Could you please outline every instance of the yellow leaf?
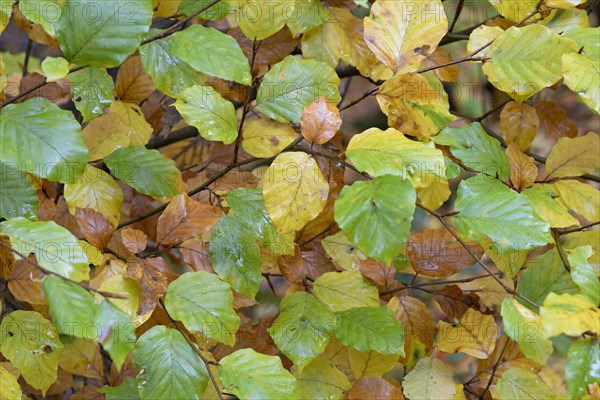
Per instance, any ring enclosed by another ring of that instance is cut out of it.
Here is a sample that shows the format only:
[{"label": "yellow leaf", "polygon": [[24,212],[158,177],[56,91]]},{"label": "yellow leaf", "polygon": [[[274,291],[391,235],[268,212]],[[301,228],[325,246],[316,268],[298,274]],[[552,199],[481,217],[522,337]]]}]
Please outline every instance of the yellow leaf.
[{"label": "yellow leaf", "polygon": [[563,334],[575,337],[589,331],[596,335],[600,334],[600,309],[580,294],[566,294],[558,295],[552,292],[545,298],[543,306],[540,309],[540,314],[544,328],[544,334],[547,338]]},{"label": "yellow leaf", "polygon": [[[274,34],[283,28],[288,18],[286,13],[290,11],[290,5],[288,1],[276,0],[268,2],[264,1],[248,0],[242,0],[234,3],[236,5],[237,21],[242,32],[250,39],[259,41],[268,37]],[[294,7],[291,5],[291,11],[294,13]]]},{"label": "yellow leaf", "polygon": [[321,240],[321,244],[328,256],[342,268],[348,271],[359,271],[360,269],[361,261],[368,259],[357,247],[354,243],[351,242],[341,231],[333,235],[325,237]]},{"label": "yellow leaf", "polygon": [[519,22],[523,19],[530,13],[534,11],[539,1],[537,0],[488,0],[498,12],[499,14],[503,16],[507,19],[513,22]]},{"label": "yellow leaf", "polygon": [[317,217],[324,208],[327,201],[329,190],[329,185],[323,176],[315,160],[305,152],[287,152],[279,155],[273,162],[263,179],[263,193],[265,201],[265,205],[274,225],[279,233],[285,233],[302,229],[307,223]]},{"label": "yellow leaf", "polygon": [[409,0],[377,0],[371,7],[370,16],[364,19],[364,37],[369,47],[377,57],[395,73],[403,73],[415,71],[419,63],[434,52],[439,42],[447,32],[448,22],[441,0],[424,0],[416,2]]},{"label": "yellow leaf", "polygon": [[120,210],[123,203],[123,194],[120,188],[111,176],[102,170],[91,166],[86,166],[84,173],[80,179],[76,182],[71,184],[66,184],[64,190],[64,196],[69,208],[70,213],[75,215],[77,208],[91,208],[103,215],[110,221],[112,225],[116,228],[120,219]]},{"label": "yellow leaf", "polygon": [[349,354],[350,364],[356,378],[369,377],[379,377],[393,369],[398,361],[398,355],[381,354],[375,351],[364,352],[360,352],[350,347]]},{"label": "yellow leaf", "polygon": [[552,178],[571,177],[576,177],[591,172],[600,167],[600,137],[599,135],[593,132],[590,132],[584,136],[575,138],[561,138],[552,149],[546,161],[546,168],[547,180]]},{"label": "yellow leaf", "polygon": [[565,206],[554,198],[556,196],[553,190],[547,187],[540,185],[534,185],[533,187],[525,190],[522,193],[532,206],[538,215],[547,222],[548,222],[551,227],[558,228],[564,228],[579,224],[578,220],[571,215]]},{"label": "yellow leaf", "polygon": [[544,5],[546,7],[553,8],[568,9],[576,7],[582,4],[586,3],[586,0],[545,0]]},{"label": "yellow leaf", "polygon": [[0,393],[2,394],[2,398],[6,400],[21,400],[22,392],[16,377],[14,376],[4,368],[0,366]]},{"label": "yellow leaf", "polygon": [[408,135],[429,137],[437,134],[451,122],[457,118],[449,112],[448,97],[441,82],[434,76],[430,75],[426,76],[420,74],[411,73],[407,74],[397,74],[381,86],[377,94],[377,100],[382,110],[388,117],[388,125]]},{"label": "yellow leaf", "polygon": [[153,10],[154,12],[153,17],[155,18],[160,17],[167,18],[172,16],[176,14],[178,10],[180,4],[180,0],[152,0]]},{"label": "yellow leaf", "polygon": [[140,306],[141,291],[138,282],[121,274],[117,274],[101,283],[98,289],[106,292],[116,294],[125,298],[123,299],[111,299],[110,301],[129,316],[132,322],[139,326],[149,319],[153,311],[140,315],[137,314]]},{"label": "yellow leaf", "polygon": [[261,119],[250,121],[246,126],[243,133],[242,146],[246,152],[252,156],[262,158],[266,158],[274,156],[278,154],[296,139],[298,136],[294,129],[288,124],[280,123],[270,119]]},{"label": "yellow leaf", "polygon": [[442,181],[436,181],[432,183],[426,187],[420,187],[416,188],[418,198],[422,205],[434,211],[439,209],[450,197],[452,193],[448,182],[444,180]]},{"label": "yellow leaf", "polygon": [[575,53],[571,53],[562,55],[564,83],[572,90],[579,95],[584,104],[600,115],[600,60],[591,58],[581,54]]},{"label": "yellow leaf", "polygon": [[574,180],[561,180],[552,184],[560,196],[556,199],[567,208],[582,216],[587,220],[591,222],[597,221],[600,217],[600,191],[587,184]]},{"label": "yellow leaf", "polygon": [[438,324],[439,331],[437,348],[441,351],[448,353],[462,352],[477,358],[482,359],[488,358],[493,351],[498,335],[498,330],[493,316],[484,314],[469,308],[461,318],[458,324],[454,325],[441,321]]},{"label": "yellow leaf", "polygon": [[[467,46],[467,53],[472,54],[481,48],[501,35],[504,31],[501,27],[493,26],[481,25],[474,30],[471,34],[468,41]],[[478,57],[487,57],[489,50],[489,46],[475,54]]]},{"label": "yellow leaf", "polygon": [[509,102],[503,109],[500,116],[500,131],[507,144],[515,144],[518,149],[522,151],[528,148],[535,137],[540,126],[540,122],[535,108],[525,104],[520,104],[516,102]]},{"label": "yellow leaf", "polygon": [[534,159],[526,155],[520,151],[515,144],[510,144],[505,151],[507,156],[509,157],[511,173],[510,179],[515,188],[519,191],[531,186],[536,180],[538,173],[538,169]]},{"label": "yellow leaf", "polygon": [[77,338],[64,335],[61,339],[64,348],[59,361],[59,367],[69,373],[82,376],[93,379],[104,379],[103,357],[100,351],[99,344],[86,338]]},{"label": "yellow leaf", "polygon": [[511,278],[516,276],[526,261],[528,252],[527,250],[519,251],[508,251],[499,249],[488,237],[482,243],[482,245],[485,249],[486,254],[494,263],[498,268],[501,271]]}]

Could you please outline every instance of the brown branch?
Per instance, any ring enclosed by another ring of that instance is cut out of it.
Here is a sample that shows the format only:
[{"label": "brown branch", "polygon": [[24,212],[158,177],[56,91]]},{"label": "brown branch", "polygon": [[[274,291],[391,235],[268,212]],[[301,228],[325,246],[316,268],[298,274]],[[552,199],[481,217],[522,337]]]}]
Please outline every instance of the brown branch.
[{"label": "brown branch", "polygon": [[220,399],[223,400],[224,398],[220,388],[210,368],[211,365],[218,365],[218,363],[213,362],[207,359],[193,341],[189,338],[187,334],[179,324],[176,320],[174,320],[168,312],[164,303],[162,297],[159,302],[168,317],[170,321],[181,334],[193,350],[199,357],[205,365],[210,379]]},{"label": "brown branch", "polygon": [[568,229],[561,229],[557,230],[560,236],[568,234],[582,231],[590,228],[599,224],[600,224],[600,221],[596,221],[579,227]]},{"label": "brown branch", "polygon": [[453,32],[455,26],[460,17],[460,15],[463,9],[464,4],[464,0],[459,0],[458,4],[457,9],[452,22],[449,28],[449,33]]},{"label": "brown branch", "polygon": [[492,383],[497,370],[503,358],[504,353],[506,350],[510,341],[510,340],[507,336],[507,339],[504,344],[499,354],[498,359],[495,364],[492,370],[490,377],[486,386],[483,392],[479,397],[479,399],[483,400],[485,395],[488,391]]},{"label": "brown branch", "polygon": [[81,287],[86,290],[92,292],[99,294],[105,297],[119,299],[126,299],[126,297],[119,295],[95,289],[88,286],[80,282],[75,281],[69,278],[55,272],[47,269],[36,262],[31,261],[28,257],[18,251],[14,249],[10,246],[0,241],[0,246],[1,246],[17,255],[27,263],[37,268],[45,274],[48,275],[53,275],[61,278],[71,283]]},{"label": "brown branch", "polygon": [[[487,274],[462,279],[448,280],[444,280],[434,281],[417,284],[412,284],[404,286],[400,288],[396,288],[382,291],[379,296],[383,296],[395,293],[403,290],[416,289],[420,289],[424,287],[431,286],[443,285],[459,283],[466,283],[485,278],[491,276]],[[502,273],[496,273],[496,275],[502,275]]]}]

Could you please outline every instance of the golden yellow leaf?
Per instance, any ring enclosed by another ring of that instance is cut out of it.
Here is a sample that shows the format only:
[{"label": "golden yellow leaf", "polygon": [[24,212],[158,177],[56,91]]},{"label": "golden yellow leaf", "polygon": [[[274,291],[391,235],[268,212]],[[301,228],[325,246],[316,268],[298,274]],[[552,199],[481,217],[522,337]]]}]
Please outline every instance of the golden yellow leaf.
[{"label": "golden yellow leaf", "polygon": [[439,209],[450,197],[452,193],[450,189],[449,183],[446,181],[436,181],[425,187],[416,187],[417,196],[421,204],[429,209],[434,211]]},{"label": "golden yellow leaf", "polygon": [[498,330],[493,316],[484,314],[469,308],[461,318],[458,324],[454,325],[441,321],[437,324],[439,330],[437,348],[441,351],[448,353],[462,352],[477,358],[482,359],[488,358],[492,353],[498,337]]},{"label": "golden yellow leaf", "polygon": [[398,361],[398,355],[391,354],[381,354],[375,351],[360,352],[350,347],[349,352],[349,356],[350,364],[356,378],[375,376],[381,376],[393,369]]},{"label": "golden yellow leaf", "polygon": [[176,14],[178,10],[180,4],[180,0],[152,0],[152,4],[154,13],[153,16],[154,18],[159,17],[167,18],[172,16]]},{"label": "golden yellow leaf", "polygon": [[557,200],[563,204],[566,208],[571,210],[580,215],[590,222],[598,221],[600,217],[600,191],[589,185],[575,180],[560,180],[553,184],[559,196]]},{"label": "golden yellow leaf", "polygon": [[369,17],[364,19],[364,37],[367,44],[374,54],[396,74],[415,71],[421,61],[433,53],[440,41],[447,32],[448,22],[441,0],[424,0],[416,2],[409,0],[378,0],[372,5]]},{"label": "golden yellow leaf", "polygon": [[323,144],[332,139],[341,127],[342,123],[339,109],[325,97],[321,96],[314,100],[309,106],[305,107],[301,120],[301,130],[302,134],[307,141],[311,143]]},{"label": "golden yellow leaf", "polygon": [[78,375],[93,379],[104,380],[104,375],[103,358],[100,349],[99,344],[86,338],[79,338],[68,336],[61,337],[64,348],[59,361],[59,367],[65,371],[75,375]]},{"label": "golden yellow leaf", "polygon": [[265,201],[265,205],[274,225],[279,233],[285,233],[302,229],[307,223],[318,216],[325,206],[329,191],[329,185],[323,176],[315,160],[305,152],[288,152],[280,155],[275,159],[263,178],[263,193]]},{"label": "golden yellow leaf", "polygon": [[549,293],[540,309],[540,315],[544,329],[544,336],[548,338],[562,334],[570,336],[579,336],[588,331],[596,335],[600,334],[600,309],[581,294],[570,294],[566,293],[558,295],[554,292]]},{"label": "golden yellow leaf", "polygon": [[566,177],[577,177],[600,168],[600,136],[596,133],[590,132],[584,136],[575,138],[561,138],[552,149],[546,161],[546,171],[547,179]]},{"label": "golden yellow leaf", "polygon": [[242,146],[247,153],[255,157],[266,158],[274,156],[278,154],[296,139],[298,136],[294,129],[288,124],[280,123],[270,119],[257,119],[249,122],[244,129],[243,136]]},{"label": "golden yellow leaf", "polygon": [[576,137],[578,134],[578,129],[576,124],[568,118],[566,111],[555,103],[550,101],[538,101],[530,104],[532,106],[536,109],[541,124],[548,135],[557,139],[564,137]]},{"label": "golden yellow leaf", "polygon": [[[495,26],[481,25],[474,30],[471,34],[467,46],[467,53],[472,54],[481,48],[501,35],[505,31],[501,27]],[[474,54],[478,57],[486,57],[489,51],[489,47],[488,47]]]},{"label": "golden yellow leaf", "polygon": [[536,110],[532,107],[526,104],[520,104],[514,101],[507,104],[503,109],[500,116],[500,131],[507,144],[515,144],[518,149],[522,151],[527,149],[535,137],[540,126],[540,122]]},{"label": "golden yellow leaf", "polygon": [[507,19],[513,22],[520,22],[524,18],[531,12],[535,10],[539,0],[489,0],[489,1],[499,13]]},{"label": "golden yellow leaf", "polygon": [[135,324],[139,326],[149,319],[152,313],[151,311],[145,313],[139,316],[138,311],[140,307],[141,295],[140,284],[134,280],[121,274],[117,274],[101,283],[98,289],[109,293],[117,294],[125,299],[111,299],[112,303],[128,315]]},{"label": "golden yellow leaf", "polygon": [[120,188],[111,176],[103,170],[90,166],[86,166],[84,173],[80,179],[74,183],[65,185],[64,192],[64,196],[69,208],[70,214],[76,215],[76,208],[91,208],[103,215],[110,221],[115,229],[120,221],[120,210],[123,203],[123,194]]},{"label": "golden yellow leaf", "polygon": [[505,151],[509,159],[511,172],[510,179],[514,187],[519,191],[531,186],[536,180],[538,173],[538,169],[534,159],[526,155],[518,149],[515,144],[510,144]]}]

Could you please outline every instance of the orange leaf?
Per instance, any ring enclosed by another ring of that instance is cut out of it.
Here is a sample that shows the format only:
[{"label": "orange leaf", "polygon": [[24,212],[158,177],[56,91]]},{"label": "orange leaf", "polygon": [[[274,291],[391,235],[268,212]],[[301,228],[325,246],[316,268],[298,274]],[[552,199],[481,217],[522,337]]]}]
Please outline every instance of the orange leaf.
[{"label": "orange leaf", "polygon": [[124,62],[119,69],[116,80],[115,93],[116,99],[131,103],[138,103],[147,99],[154,90],[154,86],[150,76],[144,70],[141,64],[139,55],[134,55]]},{"label": "orange leaf", "polygon": [[126,227],[121,232],[121,238],[124,246],[130,251],[135,254],[142,252],[146,248],[147,244],[147,235],[143,232],[134,228]]},{"label": "orange leaf", "polygon": [[548,135],[557,139],[564,137],[568,137],[572,138],[578,136],[578,130],[577,126],[573,121],[569,120],[566,111],[555,103],[550,101],[539,101],[531,104],[536,109],[540,123],[545,129]]},{"label": "orange leaf", "polygon": [[[19,260],[15,263],[15,267],[11,272],[8,278],[8,288],[15,299],[34,305],[39,305],[46,304],[45,295],[42,287],[41,280],[43,276],[42,272],[35,266],[23,260]],[[34,262],[36,257],[30,256],[30,261]]]},{"label": "orange leaf", "polygon": [[302,134],[307,141],[312,143],[323,144],[331,140],[340,129],[342,124],[339,109],[334,105],[325,97],[321,96],[314,100],[309,106],[305,107],[301,120],[301,130]]},{"label": "orange leaf", "polygon": [[445,313],[449,320],[459,320],[470,307],[479,310],[479,295],[472,293],[463,293],[459,286],[455,285],[448,285],[437,291],[436,290],[435,299],[439,304],[443,312]]},{"label": "orange leaf", "polygon": [[107,246],[112,236],[114,228],[108,219],[103,215],[90,208],[76,208],[75,216],[79,227],[85,239],[95,247],[101,250]]},{"label": "orange leaf", "polygon": [[515,144],[519,150],[523,150],[527,149],[535,137],[540,125],[540,121],[536,109],[526,104],[514,102],[509,102],[503,109],[500,116],[500,131],[507,144]]},{"label": "orange leaf", "polygon": [[515,188],[520,191],[533,185],[538,175],[538,169],[534,159],[526,155],[520,151],[515,144],[511,144],[506,148],[506,153],[510,161],[510,168],[511,172],[510,179]]},{"label": "orange leaf", "polygon": [[382,378],[376,377],[366,377],[355,381],[351,389],[349,390],[348,395],[349,400],[404,400],[403,394],[399,386],[393,384]]}]

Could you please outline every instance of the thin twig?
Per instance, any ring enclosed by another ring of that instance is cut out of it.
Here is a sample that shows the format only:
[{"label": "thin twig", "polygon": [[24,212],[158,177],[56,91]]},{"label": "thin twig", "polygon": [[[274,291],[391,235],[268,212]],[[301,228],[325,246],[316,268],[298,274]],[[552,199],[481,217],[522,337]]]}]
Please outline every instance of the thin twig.
[{"label": "thin twig", "polygon": [[493,381],[494,377],[503,357],[505,351],[510,341],[507,336],[507,339],[504,344],[498,357],[498,359],[493,368],[488,382],[483,392],[479,397],[479,399],[483,400],[485,395],[489,389]]},{"label": "thin twig", "polygon": [[36,262],[31,261],[28,257],[18,251],[14,249],[10,246],[0,241],[0,246],[1,246],[19,256],[23,260],[30,265],[34,266],[47,275],[53,275],[61,278],[71,283],[81,287],[86,290],[92,292],[99,294],[105,297],[119,299],[125,299],[127,298],[120,295],[106,292],[92,288],[80,282],[75,281],[69,278],[55,272],[47,269]]},{"label": "thin twig", "polygon": [[551,231],[552,236],[555,242],[556,248],[558,252],[560,258],[567,272],[571,273],[571,267],[567,256],[560,242],[560,234],[556,229],[552,228]]},{"label": "thin twig", "polygon": [[560,236],[572,233],[579,232],[600,224],[600,221],[596,221],[579,227],[569,229],[565,229],[557,230]]},{"label": "thin twig", "polygon": [[464,0],[459,0],[458,4],[457,9],[452,22],[449,28],[449,33],[452,33],[456,24],[459,19],[461,13],[463,9],[464,4]]},{"label": "thin twig", "polygon": [[33,41],[32,39],[28,37],[28,42],[25,55],[24,64],[22,70],[22,77],[25,77],[28,73],[28,67],[32,50],[33,45]]},{"label": "thin twig", "polygon": [[[414,289],[420,289],[424,287],[431,286],[443,285],[459,283],[466,283],[485,278],[491,276],[487,274],[462,279],[433,281],[417,284],[412,284],[404,286],[400,288],[395,288],[380,292],[380,296],[383,296],[395,293],[403,290]],[[502,273],[498,273],[495,275],[502,275]]]}]

